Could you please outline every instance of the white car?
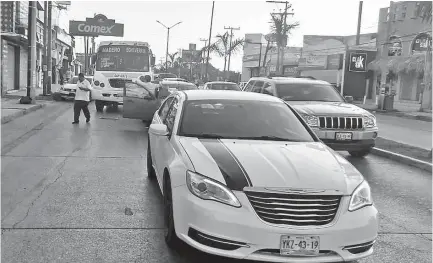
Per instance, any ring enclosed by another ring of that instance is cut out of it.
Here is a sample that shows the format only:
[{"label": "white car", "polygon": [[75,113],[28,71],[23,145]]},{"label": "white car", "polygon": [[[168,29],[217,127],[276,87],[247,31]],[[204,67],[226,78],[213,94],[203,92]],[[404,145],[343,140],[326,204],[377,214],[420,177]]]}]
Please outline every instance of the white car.
[{"label": "white car", "polygon": [[[76,90],[78,81],[78,76],[75,76],[71,78],[68,83],[67,83],[60,87],[59,93],[62,100],[70,99],[74,99],[75,97]],[[85,77],[90,83],[91,85],[93,82],[93,76],[85,76]]]},{"label": "white car", "polygon": [[239,91],[241,90],[237,84],[232,82],[214,81],[216,82],[207,82],[204,87],[203,89],[206,90],[230,90]]},{"label": "white car", "polygon": [[323,144],[297,113],[287,104],[278,98],[257,93],[193,90],[176,92],[167,97],[154,115],[149,131],[147,162],[148,177],[156,179],[163,194],[166,227],[165,240],[170,247],[176,248],[180,239],[195,248],[208,253],[232,258],[272,262],[332,262],[351,261],[370,256],[373,252],[373,246],[378,234],[378,212],[373,203],[369,185],[357,169],[344,158]]}]

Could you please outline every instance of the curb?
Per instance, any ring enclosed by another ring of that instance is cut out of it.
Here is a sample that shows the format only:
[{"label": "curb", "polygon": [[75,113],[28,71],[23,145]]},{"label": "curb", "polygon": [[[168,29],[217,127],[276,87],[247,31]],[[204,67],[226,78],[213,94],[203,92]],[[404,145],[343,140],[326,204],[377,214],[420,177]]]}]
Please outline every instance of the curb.
[{"label": "curb", "polygon": [[[53,101],[53,99],[52,95],[45,95],[47,96],[42,95],[39,95],[35,96],[34,100],[52,101]],[[21,95],[7,94],[6,94],[2,97],[10,99],[19,99],[24,96]]]},{"label": "curb", "polygon": [[372,147],[371,153],[380,156],[400,162],[408,165],[413,166],[426,171],[432,172],[432,163],[430,163],[410,157],[396,153],[374,147],[373,149]]},{"label": "curb", "polygon": [[386,111],[374,109],[364,109],[374,114],[386,115],[391,116],[395,116],[404,118],[409,119],[418,120],[428,122],[433,122],[431,116],[415,115],[397,111]]},{"label": "curb", "polygon": [[42,104],[37,104],[33,107],[27,108],[29,109],[24,109],[20,111],[10,115],[2,117],[1,120],[1,124],[4,124],[9,122],[19,117],[42,108],[46,106],[47,105],[40,103]]}]

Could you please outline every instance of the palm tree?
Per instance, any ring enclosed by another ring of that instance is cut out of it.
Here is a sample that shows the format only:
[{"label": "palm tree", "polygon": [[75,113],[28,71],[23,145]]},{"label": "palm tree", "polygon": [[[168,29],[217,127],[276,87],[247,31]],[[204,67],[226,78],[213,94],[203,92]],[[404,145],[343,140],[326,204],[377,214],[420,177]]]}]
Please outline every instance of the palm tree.
[{"label": "palm tree", "polygon": [[227,32],[223,34],[219,34],[216,36],[217,40],[212,46],[211,44],[211,52],[215,53],[216,54],[220,57],[224,58],[224,73],[226,72],[227,66],[227,61],[228,57],[232,55],[237,53],[243,45],[244,45],[245,41],[243,38],[233,39],[230,45],[230,34]]},{"label": "palm tree", "polygon": [[[295,22],[291,24],[285,24],[285,16],[283,11],[282,13],[278,13],[274,15],[272,13],[270,22],[271,24],[271,31],[275,36],[275,41],[277,45],[277,54],[278,52],[277,61],[277,69],[279,69],[280,54],[280,50],[282,46],[284,48],[287,44],[287,40],[286,36],[294,29],[295,29],[300,26],[299,22]],[[287,6],[286,12],[293,6],[289,3]],[[282,63],[280,64],[283,64],[283,60]]]},{"label": "palm tree", "polygon": [[[178,54],[178,52],[173,53],[169,54],[168,55],[169,59],[169,63],[170,67],[174,67],[174,65],[175,59]],[[168,65],[167,66],[168,68]]]}]

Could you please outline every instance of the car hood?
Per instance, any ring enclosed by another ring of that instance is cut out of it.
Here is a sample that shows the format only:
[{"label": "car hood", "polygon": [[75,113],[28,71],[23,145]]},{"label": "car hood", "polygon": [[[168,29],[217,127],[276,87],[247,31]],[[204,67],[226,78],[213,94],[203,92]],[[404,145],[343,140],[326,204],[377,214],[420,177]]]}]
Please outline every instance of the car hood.
[{"label": "car hood", "polygon": [[77,84],[65,84],[62,86],[66,89],[69,89],[76,90],[77,86]]},{"label": "car hood", "polygon": [[194,166],[195,172],[211,178],[227,186],[231,189],[241,191],[246,186],[261,187],[286,187],[301,189],[315,189],[337,191],[344,195],[350,195],[353,191],[364,179],[357,169],[351,165],[348,161],[325,145],[319,142],[306,143],[302,142],[280,142],[268,141],[219,139],[200,139],[181,136],[179,140]]},{"label": "car hood", "polygon": [[287,101],[287,103],[300,113],[303,113],[311,115],[357,115],[355,116],[362,115],[372,115],[369,112],[355,105],[343,102],[325,102],[299,101],[293,102],[295,101]]}]

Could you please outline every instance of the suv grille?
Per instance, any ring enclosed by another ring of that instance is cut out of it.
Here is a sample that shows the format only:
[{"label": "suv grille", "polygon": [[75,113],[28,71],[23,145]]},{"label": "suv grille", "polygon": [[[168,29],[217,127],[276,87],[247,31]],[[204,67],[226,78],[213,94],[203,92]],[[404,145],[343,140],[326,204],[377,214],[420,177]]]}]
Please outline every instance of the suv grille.
[{"label": "suv grille", "polygon": [[335,217],[341,200],[341,196],[331,195],[310,195],[290,194],[280,193],[260,192],[244,191],[259,217],[263,220],[272,224],[302,226],[319,226],[331,223]]},{"label": "suv grille", "polygon": [[321,116],[323,117],[319,117],[319,127],[323,129],[341,129],[356,130],[363,129],[363,118],[361,117],[335,117]]}]

